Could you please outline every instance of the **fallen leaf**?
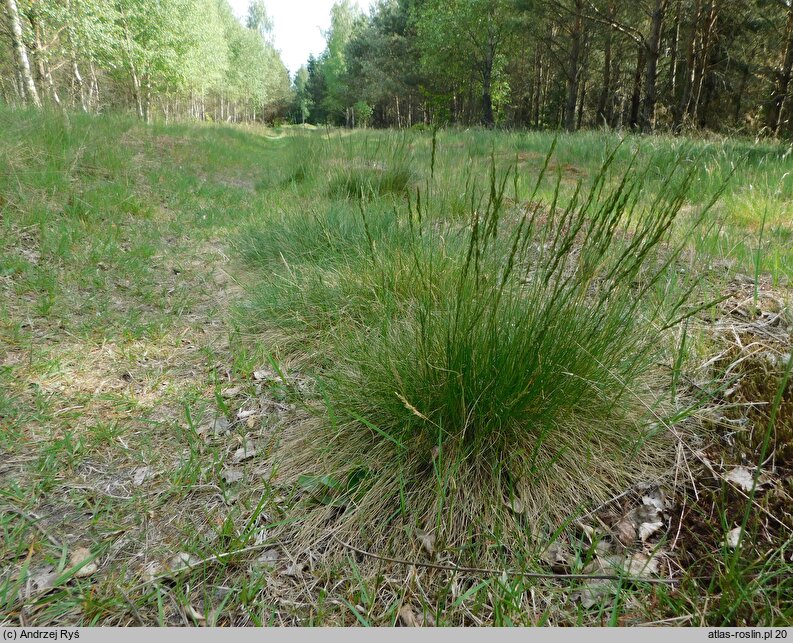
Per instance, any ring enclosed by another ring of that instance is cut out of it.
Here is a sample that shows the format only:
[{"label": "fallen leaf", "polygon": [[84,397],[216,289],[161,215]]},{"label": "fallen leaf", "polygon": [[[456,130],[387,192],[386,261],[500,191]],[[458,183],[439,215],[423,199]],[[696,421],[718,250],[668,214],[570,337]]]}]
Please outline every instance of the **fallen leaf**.
[{"label": "fallen leaf", "polygon": [[44,592],[52,588],[59,575],[53,566],[45,566],[36,569],[29,574],[27,578],[24,586],[20,591],[20,597],[24,599]]},{"label": "fallen leaf", "polygon": [[541,555],[541,559],[550,566],[552,570],[557,571],[566,569],[569,565],[570,554],[566,546],[562,543],[558,541],[554,541],[549,545]]},{"label": "fallen leaf", "polygon": [[200,624],[205,624],[206,618],[202,613],[195,609],[192,605],[188,604],[186,612],[187,610],[188,615]]},{"label": "fallen leaf", "polygon": [[610,541],[604,538],[603,538],[594,543],[594,548],[596,555],[600,556],[604,556],[609,555],[612,550],[612,545]]},{"label": "fallen leaf", "polygon": [[244,420],[257,415],[258,411],[254,410],[239,410],[235,417],[239,420]]},{"label": "fallen leaf", "polygon": [[299,563],[295,562],[284,569],[283,574],[290,577],[300,577],[306,565],[306,562]]},{"label": "fallen leaf", "polygon": [[254,457],[256,454],[256,449],[254,443],[248,439],[243,447],[238,448],[233,455],[231,460],[234,465]]},{"label": "fallen leaf", "polygon": [[427,553],[432,558],[434,554],[435,535],[418,530],[417,535],[419,541],[422,547]]},{"label": "fallen leaf", "polygon": [[650,557],[642,553],[636,553],[627,556],[622,565],[624,573],[629,576],[639,578],[649,577],[657,574],[659,570],[658,556],[654,556]]},{"label": "fallen leaf", "polygon": [[586,610],[601,604],[604,598],[617,594],[617,589],[615,584],[607,580],[590,580],[584,582],[582,588],[572,594],[573,601],[579,601]]},{"label": "fallen leaf", "polygon": [[221,478],[228,484],[232,484],[241,481],[245,475],[242,472],[236,469],[226,468],[221,473]]},{"label": "fallen leaf", "polygon": [[593,543],[598,536],[598,531],[590,525],[582,523],[578,523],[578,525],[588,539],[590,543]]},{"label": "fallen leaf", "polygon": [[620,555],[611,554],[605,555],[596,555],[591,562],[583,568],[583,574],[619,574],[622,568],[624,557]]},{"label": "fallen leaf", "polygon": [[663,495],[660,489],[655,489],[643,496],[642,501],[645,506],[654,507],[661,514],[665,509],[665,504]]},{"label": "fallen leaf", "polygon": [[212,430],[215,435],[220,435],[225,433],[230,430],[230,423],[224,416],[220,416],[215,419],[212,425]]},{"label": "fallen leaf", "polygon": [[634,542],[637,537],[637,529],[629,514],[621,519],[614,529],[615,534],[619,541],[624,545],[628,545]]},{"label": "fallen leaf", "polygon": [[276,373],[268,368],[263,368],[253,372],[253,376],[254,380],[258,381],[274,379],[276,378]]},{"label": "fallen leaf", "polygon": [[[636,578],[646,578],[658,573],[659,566],[656,556],[650,557],[641,553],[635,553],[625,556],[615,555],[597,556],[583,569],[583,573],[595,575],[605,574],[624,575]],[[583,607],[587,609],[601,604],[604,598],[617,593],[618,583],[605,579],[594,579],[585,581],[580,589],[572,595],[573,599],[580,601]]]},{"label": "fallen leaf", "polygon": [[264,551],[257,559],[258,562],[269,566],[275,566],[279,560],[281,556],[279,550],[275,548],[271,548]]},{"label": "fallen leaf", "polygon": [[660,508],[664,504],[657,498],[646,496],[643,500],[646,503],[633,509],[623,516],[614,528],[614,532],[617,538],[622,544],[627,546],[635,541],[637,537],[643,542],[663,527],[662,514]]},{"label": "fallen leaf", "polygon": [[745,467],[741,466],[737,466],[727,473],[723,478],[728,481],[735,484],[745,491],[750,491],[754,485],[754,480],[750,471]]},{"label": "fallen leaf", "polygon": [[[750,470],[743,466],[737,466],[727,473],[724,477],[725,480],[734,484],[746,492],[751,492],[754,485],[754,476]],[[765,485],[770,483],[769,477],[762,472],[757,481],[756,491],[761,491]]]},{"label": "fallen leaf", "polygon": [[526,509],[524,504],[520,498],[515,496],[508,500],[506,498],[504,501],[505,506],[509,508],[513,513],[520,515],[524,513]]},{"label": "fallen leaf", "polygon": [[634,519],[637,524],[640,524],[646,522],[657,522],[661,520],[661,512],[654,504],[644,504],[633,510]]},{"label": "fallen leaf", "polygon": [[239,395],[242,390],[241,386],[232,386],[221,390],[222,397],[227,398],[233,398]]},{"label": "fallen leaf", "polygon": [[412,606],[408,604],[403,604],[398,613],[398,625],[405,627],[420,627],[421,625]]},{"label": "fallen leaf", "polygon": [[174,555],[169,562],[169,567],[170,571],[177,571],[198,565],[201,560],[186,552],[181,552]]},{"label": "fallen leaf", "polygon": [[663,522],[659,521],[654,522],[644,522],[639,525],[639,538],[643,543],[654,534],[658,531],[663,528]]},{"label": "fallen leaf", "polygon": [[136,487],[142,485],[144,481],[151,477],[152,477],[152,473],[151,468],[146,466],[136,468],[133,474],[133,483]]},{"label": "fallen leaf", "polygon": [[155,561],[150,561],[146,566],[142,575],[143,580],[146,582],[150,582],[152,581],[163,572],[162,567],[159,562]]},{"label": "fallen leaf", "polygon": [[74,576],[80,578],[88,577],[93,574],[98,570],[98,566],[94,561],[86,562],[91,559],[92,554],[89,548],[78,548],[73,551],[70,558],[70,567],[74,568],[81,565],[84,565],[75,572]]},{"label": "fallen leaf", "polygon": [[736,549],[739,545],[742,539],[742,531],[741,527],[736,527],[727,533],[724,542],[728,547],[732,549]]}]

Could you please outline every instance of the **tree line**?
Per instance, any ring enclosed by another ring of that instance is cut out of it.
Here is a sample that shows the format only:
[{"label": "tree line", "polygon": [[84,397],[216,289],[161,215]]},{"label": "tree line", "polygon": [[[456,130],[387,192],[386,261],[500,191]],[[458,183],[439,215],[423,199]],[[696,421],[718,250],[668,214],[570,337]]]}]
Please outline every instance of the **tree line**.
[{"label": "tree line", "polygon": [[402,127],[437,122],[576,130],[583,127],[631,128],[639,131],[701,129],[748,132],[780,136],[793,134],[793,101],[791,83],[793,67],[793,2],[789,0],[459,0],[380,0],[366,16],[347,0],[335,5],[325,51],[298,71],[295,79],[291,119],[301,122]]},{"label": "tree line", "polygon": [[141,118],[192,118],[232,121],[290,118],[293,122],[349,126],[407,127],[430,123],[541,128],[629,128],[638,131],[704,129],[791,137],[793,128],[793,0],[419,0],[378,0],[367,15],[349,0],[339,0],[333,7],[324,53],[310,59],[291,79],[273,43],[273,28],[263,0],[252,0],[244,23],[235,18],[227,0],[4,0],[0,24],[0,100],[7,104],[60,105],[91,111],[120,108],[135,110]]},{"label": "tree line", "polygon": [[132,109],[142,118],[191,118],[233,121],[271,119],[287,111],[291,100],[290,77],[273,43],[271,23],[262,0],[252,1],[244,24],[236,18],[226,0],[5,0],[0,18],[0,98],[5,104],[68,107],[94,112],[111,109]]}]

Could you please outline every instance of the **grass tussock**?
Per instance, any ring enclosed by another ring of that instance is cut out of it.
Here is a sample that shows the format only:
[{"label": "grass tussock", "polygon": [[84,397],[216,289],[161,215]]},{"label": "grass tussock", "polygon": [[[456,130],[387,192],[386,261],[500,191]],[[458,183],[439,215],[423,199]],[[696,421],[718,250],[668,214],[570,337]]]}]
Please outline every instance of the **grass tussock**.
[{"label": "grass tussock", "polygon": [[317,386],[322,408],[314,422],[285,435],[281,468],[288,481],[322,480],[324,501],[306,520],[312,530],[332,518],[351,539],[400,547],[419,532],[432,534],[437,546],[480,556],[493,546],[522,547],[544,528],[553,529],[629,485],[658,479],[665,471],[674,442],[665,422],[676,410],[658,401],[663,379],[652,365],[659,351],[658,331],[679,316],[686,296],[664,291],[669,266],[680,249],[670,236],[690,186],[692,173],[677,163],[658,199],[648,205],[638,203],[645,174],[633,168],[617,183],[610,181],[610,156],[587,191],[580,185],[567,204],[542,207],[530,197],[521,208],[507,207],[505,193],[514,173],[499,176],[493,164],[488,190],[472,198],[467,226],[436,219],[431,185],[412,202],[390,214],[369,212],[362,199],[356,216],[347,209],[348,222],[311,218],[297,242],[287,221],[269,239],[252,243],[248,254],[263,262],[277,252],[288,269],[256,301],[287,339],[300,336],[303,350],[325,357]]},{"label": "grass tussock", "polygon": [[405,198],[416,178],[413,166],[412,154],[404,138],[395,145],[383,146],[382,141],[364,141],[361,149],[357,148],[353,142],[328,141],[328,151],[333,151],[338,155],[333,161],[334,166],[329,173],[327,193],[330,198],[346,200],[352,199],[375,200],[382,197],[390,197]]},{"label": "grass tussock", "polygon": [[329,183],[328,192],[332,198],[366,198],[379,197],[391,195],[396,196],[405,196],[412,180],[412,173],[408,166],[390,167],[392,168],[376,165],[369,167],[359,167],[345,168],[338,171],[333,175]]}]

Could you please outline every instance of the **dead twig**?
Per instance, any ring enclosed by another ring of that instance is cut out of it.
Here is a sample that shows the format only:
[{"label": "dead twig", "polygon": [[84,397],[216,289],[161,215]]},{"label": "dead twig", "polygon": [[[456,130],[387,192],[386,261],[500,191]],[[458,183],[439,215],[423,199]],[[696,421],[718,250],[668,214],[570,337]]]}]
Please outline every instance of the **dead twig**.
[{"label": "dead twig", "polygon": [[520,576],[526,578],[573,581],[574,580],[608,580],[655,584],[672,585],[680,582],[674,579],[652,578],[640,578],[617,574],[576,574],[532,572],[526,572],[522,571],[445,565],[441,564],[418,561],[413,561],[381,555],[361,549],[339,539],[334,534],[333,539],[344,547],[360,554],[374,559],[403,565],[433,569],[452,572],[499,576],[503,575]]},{"label": "dead twig", "polygon": [[131,591],[140,589],[150,584],[166,579],[175,577],[202,566],[216,562],[222,561],[233,556],[261,549],[272,546],[272,540],[254,545],[231,551],[218,554],[186,564],[176,569],[173,569],[153,577],[133,587]]}]

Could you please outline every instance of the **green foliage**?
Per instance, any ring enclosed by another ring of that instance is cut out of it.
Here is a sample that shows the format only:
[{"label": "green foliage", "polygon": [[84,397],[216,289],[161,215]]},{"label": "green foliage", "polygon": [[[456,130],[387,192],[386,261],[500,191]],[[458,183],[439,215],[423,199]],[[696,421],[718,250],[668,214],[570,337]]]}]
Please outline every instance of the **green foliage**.
[{"label": "green foliage", "polygon": [[293,121],[297,123],[306,123],[311,114],[311,110],[314,104],[310,94],[308,85],[309,81],[309,74],[308,69],[305,65],[300,67],[296,73],[293,84],[294,90],[294,100],[292,108]]},{"label": "green foliage", "polygon": [[373,108],[369,104],[364,101],[358,101],[353,107],[354,114],[357,125],[361,127],[366,127],[370,122],[374,112]]},{"label": "green foliage", "polygon": [[329,115],[338,121],[344,122],[345,112],[351,103],[346,95],[346,86],[344,82],[347,69],[346,65],[345,48],[355,29],[360,17],[358,10],[351,4],[350,0],[341,0],[334,4],[331,10],[331,25],[329,31],[325,34],[327,39],[327,48],[322,60],[322,73],[324,77],[326,92],[323,103],[323,107]]},{"label": "green foliage", "polygon": [[731,5],[709,5],[710,20],[704,20],[698,3],[642,0],[627,4],[570,0],[539,2],[535,0],[380,0],[341,45],[347,28],[329,31],[327,49],[308,71],[316,79],[309,122],[351,125],[347,110],[360,100],[375,108],[374,125],[404,127],[420,122],[499,125],[545,128],[631,128],[672,130],[703,128],[726,132],[736,129],[780,135],[793,133],[789,104],[793,81],[793,8],[789,3],[751,0],[752,11],[764,20],[748,19]]},{"label": "green foliage", "polygon": [[117,19],[116,25],[120,35],[125,69],[132,79],[133,90],[141,101],[147,101],[142,94],[161,93],[180,90],[188,84],[188,74],[191,70],[189,55],[193,52],[198,33],[193,30],[193,13],[197,11],[196,0],[166,0],[154,3],[143,0],[125,0],[116,3]]},{"label": "green foliage", "polygon": [[229,23],[228,37],[230,56],[230,67],[226,90],[231,97],[240,103],[261,110],[269,103],[279,108],[287,103],[289,88],[288,74],[273,46],[262,39],[258,30],[242,28],[237,22]]},{"label": "green foliage", "polygon": [[211,108],[216,118],[272,117],[283,111],[290,98],[290,84],[287,71],[272,43],[272,25],[262,3],[252,5],[247,27],[238,22],[226,0],[57,0],[50,3],[24,3],[22,7],[29,47],[35,52],[46,44],[46,49],[36,54],[42,83],[49,72],[52,85],[47,80],[41,94],[71,93],[71,104],[87,111],[99,110],[107,104],[132,106],[142,118],[151,120],[160,109],[165,118],[179,115],[180,105],[188,105],[192,116],[208,119]]},{"label": "green foliage", "polygon": [[[505,86],[505,81],[501,78],[505,62],[504,52],[510,45],[511,5],[501,0],[431,0],[423,5],[418,13],[417,32],[422,66],[433,82],[436,96],[446,94],[449,98],[457,87],[467,78],[476,78],[479,92],[490,104],[482,109],[492,111],[493,85]],[[485,124],[492,124],[493,114],[482,113],[482,119]],[[499,102],[504,103],[503,98],[499,96]]]},{"label": "green foliage", "polygon": [[264,0],[251,0],[248,9],[245,26],[249,29],[256,31],[264,41],[272,44],[274,27],[274,23],[268,14]]}]

